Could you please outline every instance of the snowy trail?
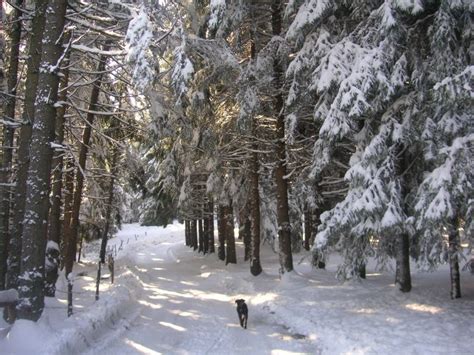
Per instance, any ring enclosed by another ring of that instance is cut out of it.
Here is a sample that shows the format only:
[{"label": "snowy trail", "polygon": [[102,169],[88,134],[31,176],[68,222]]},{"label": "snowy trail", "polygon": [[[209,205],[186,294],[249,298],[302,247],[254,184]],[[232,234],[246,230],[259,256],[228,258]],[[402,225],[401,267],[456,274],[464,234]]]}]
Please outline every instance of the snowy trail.
[{"label": "snowy trail", "polygon": [[92,350],[90,354],[214,354],[234,354],[311,353],[318,353],[317,347],[309,341],[304,339],[298,340],[283,327],[277,324],[273,324],[257,313],[253,314],[250,305],[250,316],[247,330],[242,329],[238,323],[234,301],[238,297],[246,297],[245,292],[238,292],[244,288],[253,286],[243,284],[235,285],[222,265],[215,261],[215,255],[208,257],[198,256],[182,244],[182,240],[177,241],[171,237],[167,239],[160,236],[160,242],[137,246],[133,253],[133,258],[137,265],[131,269],[139,278],[143,284],[143,291],[136,301],[140,308],[140,314],[129,324],[129,329],[107,338]]},{"label": "snowy trail", "polygon": [[[461,277],[463,299],[451,300],[449,296],[449,274],[447,264],[432,273],[413,271],[413,290],[403,295],[393,284],[393,273],[376,271],[374,261],[368,263],[366,281],[339,283],[334,276],[340,259],[335,255],[328,261],[326,270],[313,270],[310,264],[310,255],[304,251],[295,255],[295,272],[285,274],[280,280],[278,257],[267,244],[261,249],[263,273],[257,277],[250,276],[248,264],[242,260],[242,244],[238,242],[238,265],[226,265],[213,254],[202,256],[183,245],[183,226],[177,222],[165,228],[126,225],[108,243],[116,253],[116,279],[112,286],[106,272],[100,287],[100,301],[94,301],[99,240],[86,245],[83,262],[75,266],[74,300],[74,316],[66,318],[66,287],[64,276],[57,283],[57,297],[48,299],[45,311],[39,322],[17,321],[5,339],[0,339],[0,353],[5,355],[122,354],[334,354],[418,354],[423,355],[472,354],[474,347],[474,275],[464,271]],[[249,310],[248,330],[240,329],[233,301],[238,298],[246,298]],[[447,341],[455,336],[456,341]]]}]

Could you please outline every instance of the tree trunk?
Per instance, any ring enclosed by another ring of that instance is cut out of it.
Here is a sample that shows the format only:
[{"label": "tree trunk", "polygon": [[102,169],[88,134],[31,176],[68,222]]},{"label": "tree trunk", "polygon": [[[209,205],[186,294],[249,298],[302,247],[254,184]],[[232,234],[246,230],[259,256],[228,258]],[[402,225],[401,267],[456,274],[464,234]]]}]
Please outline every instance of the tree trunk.
[{"label": "tree trunk", "polygon": [[11,24],[8,29],[9,52],[7,78],[7,93],[3,109],[3,115],[6,121],[10,121],[12,124],[4,124],[3,131],[3,150],[2,159],[0,167],[0,290],[4,289],[6,284],[6,280],[8,249],[9,239],[10,241],[9,231],[11,195],[11,189],[10,185],[11,181],[14,139],[14,131],[16,123],[14,122],[15,114],[18,73],[19,52],[20,48],[22,25],[21,18],[22,14],[20,9],[23,5],[23,0],[16,0],[14,3],[16,7],[8,19]]},{"label": "tree trunk", "polygon": [[45,23],[45,16],[48,0],[36,0],[29,43],[27,69],[25,87],[25,96],[23,106],[22,125],[19,134],[17,152],[17,165],[16,182],[13,212],[13,217],[10,234],[7,279],[7,288],[17,288],[20,271],[23,225],[25,207],[26,191],[26,184],[29,162],[30,161],[29,150],[35,114],[35,104],[42,48],[42,42]]},{"label": "tree trunk", "polygon": [[461,298],[460,274],[458,257],[459,245],[460,240],[457,227],[457,219],[455,218],[449,234],[448,240],[449,244],[449,262],[450,268],[451,290],[451,299]]},{"label": "tree trunk", "polygon": [[[286,155],[285,134],[284,101],[282,93],[282,88],[284,77],[284,72],[282,63],[276,58],[273,63],[274,99],[274,112],[277,116],[276,125],[276,139],[277,137],[276,149],[277,165],[275,171],[275,177],[277,196],[277,214],[279,241],[279,251],[280,257],[281,273],[289,272],[293,270],[293,265],[291,245],[291,228],[289,216],[288,195],[288,184],[286,178]],[[273,0],[271,5],[272,17],[272,32],[274,36],[280,36],[282,29],[282,4],[281,0]]]},{"label": "tree trunk", "polygon": [[[105,70],[106,60],[106,55],[101,55],[96,72],[97,72],[97,79],[92,88],[88,111],[86,118],[87,123],[83,131],[82,142],[79,153],[79,168],[76,174],[76,183],[73,197],[71,218],[68,242],[66,248],[65,268],[66,278],[72,271],[76,255],[76,248],[79,223],[79,216],[85,177],[83,174],[86,169],[86,160],[92,132],[92,126],[95,116],[94,112],[98,111],[97,107],[101,85],[103,80],[103,74]],[[109,46],[106,44],[103,50],[107,50]]]},{"label": "tree trunk", "polygon": [[[209,235],[210,225],[209,227],[210,222],[208,217],[207,214],[207,210],[205,214],[204,212],[203,225],[203,253],[206,254],[209,252]],[[206,210],[208,204],[206,202],[204,206]]]},{"label": "tree trunk", "polygon": [[214,205],[212,197],[211,196],[208,205],[208,213],[209,233],[209,253],[215,253],[214,231]]},{"label": "tree trunk", "polygon": [[203,219],[201,218],[199,218],[198,223],[198,230],[199,234],[198,243],[198,251],[199,253],[203,252],[204,254],[204,236]]},{"label": "tree trunk", "polygon": [[[53,156],[53,175],[51,199],[52,202],[50,211],[48,233],[48,242],[46,252],[46,269],[45,292],[45,296],[54,298],[56,289],[55,286],[58,276],[58,272],[60,261],[61,227],[61,203],[63,159],[64,150],[55,150]],[[70,50],[68,50],[64,59],[64,66],[63,75],[60,80],[60,87],[58,97],[59,102],[67,102],[67,90],[69,74],[69,62]],[[65,121],[66,105],[64,104],[57,108],[56,125],[56,138],[55,142],[59,145],[63,145],[64,135],[64,127]],[[69,42],[71,37],[71,32],[66,32],[64,39],[65,43]]]},{"label": "tree trunk", "polygon": [[[396,242],[396,270],[395,281],[401,292],[409,292],[412,287],[411,283],[410,262],[410,242],[408,233],[406,231],[402,231]],[[401,144],[399,144],[396,150],[396,157],[397,157],[395,174],[400,181],[400,192],[402,202],[405,198],[406,194],[406,183],[404,180],[403,175],[407,167],[406,163],[407,159],[405,147]],[[406,206],[401,205],[405,208]]]},{"label": "tree trunk", "polygon": [[106,251],[109,231],[112,213],[115,182],[115,178],[119,153],[117,146],[113,146],[112,159],[110,173],[111,174],[109,187],[108,194],[106,212],[106,222],[101,242],[100,257],[100,263],[105,263]]},{"label": "tree trunk", "polygon": [[23,230],[21,274],[19,281],[19,291],[20,301],[18,307],[18,318],[37,321],[41,315],[44,307],[44,278],[45,256],[47,233],[47,224],[49,205],[50,179],[52,156],[51,144],[54,140],[56,112],[55,105],[58,97],[59,77],[58,73],[61,54],[63,53],[62,41],[67,3],[61,0],[51,0],[48,5],[52,10],[46,12],[46,21],[42,54],[35,106],[35,123],[33,127],[30,148],[30,156],[31,160],[28,169],[28,173]]},{"label": "tree trunk", "polygon": [[259,167],[257,152],[253,152],[252,155],[250,167],[251,192],[250,197],[250,217],[251,227],[250,270],[251,274],[255,276],[259,275],[262,272],[262,268],[260,260],[260,235],[261,237],[260,224],[261,219],[260,210],[259,179],[259,175],[258,171]]},{"label": "tree trunk", "polygon": [[237,263],[236,254],[235,240],[234,227],[234,221],[232,204],[228,205],[230,206],[225,206],[224,211],[225,216],[224,217],[224,226],[226,242],[226,265],[230,263],[235,264]]},{"label": "tree trunk", "polygon": [[251,252],[251,224],[249,216],[249,209],[247,204],[244,211],[241,211],[240,215],[239,228],[239,239],[242,239],[244,244],[244,260],[246,261],[250,260]]},{"label": "tree trunk", "polygon": [[185,244],[186,246],[190,246],[190,238],[189,234],[190,231],[189,220],[185,220],[184,222],[185,226]]},{"label": "tree trunk", "polygon": [[192,246],[194,251],[198,249],[198,242],[197,223],[196,219],[192,219],[191,222],[191,236]]},{"label": "tree trunk", "polygon": [[225,214],[225,208],[223,205],[219,205],[218,208],[218,257],[221,261],[226,259],[225,252],[226,229]]},{"label": "tree trunk", "polygon": [[304,242],[304,249],[308,251],[310,250],[311,242],[312,237],[314,233],[313,223],[312,212],[307,204],[304,215],[304,233],[305,237]]},{"label": "tree trunk", "polygon": [[410,272],[409,251],[409,235],[405,232],[401,234],[397,243],[396,271],[396,282],[401,292],[409,292],[411,289],[411,276]]},{"label": "tree trunk", "polygon": [[[250,201],[249,205],[250,209],[250,213],[249,218],[251,227],[250,234],[250,271],[252,275],[257,276],[262,272],[262,269],[260,259],[260,238],[261,234],[260,227],[261,218],[260,207],[259,182],[259,173],[258,146],[256,142],[252,146],[253,150],[249,163],[250,195]],[[251,40],[251,47],[250,53],[252,61],[256,59],[258,36],[258,32],[256,28],[254,16],[258,2],[254,0],[251,2],[252,8],[252,19],[254,23],[250,32]],[[251,126],[251,135],[256,137],[257,133],[256,127],[257,122],[255,117],[252,117]]]},{"label": "tree trunk", "polygon": [[71,228],[72,206],[74,190],[74,163],[71,158],[67,160],[65,172],[64,191],[64,208],[62,230],[63,228],[63,242],[61,246],[62,263],[61,270],[65,265],[67,247],[71,238]]}]

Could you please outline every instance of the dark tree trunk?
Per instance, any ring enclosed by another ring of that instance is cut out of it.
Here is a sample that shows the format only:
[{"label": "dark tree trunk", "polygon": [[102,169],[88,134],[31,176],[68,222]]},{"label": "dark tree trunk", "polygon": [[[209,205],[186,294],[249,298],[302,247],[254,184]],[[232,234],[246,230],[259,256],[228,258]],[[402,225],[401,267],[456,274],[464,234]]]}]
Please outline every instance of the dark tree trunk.
[{"label": "dark tree trunk", "polygon": [[250,271],[252,275],[257,276],[262,272],[262,268],[260,260],[260,220],[261,222],[260,207],[259,182],[259,166],[257,153],[253,151],[250,166],[250,179],[251,183],[250,204],[251,239],[250,247]]},{"label": "dark tree trunk", "polygon": [[204,235],[203,220],[201,217],[198,221],[198,230],[199,234],[198,243],[198,251],[199,253],[203,252],[204,254]]},{"label": "dark tree trunk", "polygon": [[401,292],[409,292],[411,289],[411,278],[409,256],[409,235],[404,232],[399,237],[397,244],[396,272],[396,282]]},{"label": "dark tree trunk", "polygon": [[14,140],[14,131],[16,123],[14,122],[15,114],[18,73],[19,54],[21,38],[22,24],[21,18],[22,14],[20,9],[23,5],[23,0],[17,0],[13,2],[16,6],[8,20],[11,24],[8,29],[9,54],[7,76],[7,93],[4,104],[3,113],[6,122],[10,120],[11,124],[5,124],[3,128],[3,150],[2,159],[0,167],[0,290],[4,289],[6,285],[6,280],[8,249],[9,239],[10,241],[9,231],[11,195],[11,188],[9,184],[11,183],[13,152]]},{"label": "dark tree trunk", "polygon": [[[62,188],[63,150],[55,150],[53,157],[53,175],[51,199],[52,202],[49,216],[48,241],[46,252],[46,265],[45,296],[54,298],[56,289],[55,286],[58,276],[58,272],[60,261],[61,227],[61,206],[62,200],[61,196]],[[63,75],[60,81],[60,90],[58,96],[59,102],[67,102],[67,90],[69,74],[69,70],[68,66],[69,62],[70,51],[68,50],[64,59],[64,66]],[[57,110],[56,123],[56,138],[55,142],[59,145],[63,145],[66,105],[62,104]],[[67,32],[64,39],[65,43],[69,42],[71,37],[71,32]]]},{"label": "dark tree trunk", "polygon": [[[106,55],[101,55],[96,72],[98,73],[97,79],[92,88],[88,111],[86,118],[87,123],[83,131],[82,142],[79,153],[79,168],[76,174],[76,183],[73,197],[71,218],[68,242],[66,249],[65,267],[66,277],[72,272],[73,266],[76,256],[80,208],[82,200],[82,195],[85,177],[83,173],[86,169],[86,160],[92,132],[92,126],[95,116],[94,112],[98,111],[97,104],[98,104],[100,89],[102,85],[103,78],[106,62]],[[106,43],[104,50],[108,50],[108,46]]]},{"label": "dark tree trunk", "polygon": [[210,254],[215,252],[214,231],[214,205],[212,197],[211,197],[209,202],[208,205],[208,213],[209,233],[209,250]]},{"label": "dark tree trunk", "polygon": [[35,114],[35,102],[37,89],[39,68],[41,59],[42,45],[42,41],[45,24],[45,16],[48,0],[35,0],[35,10],[32,22],[32,29],[29,41],[27,68],[25,87],[25,96],[23,106],[22,124],[18,138],[17,159],[18,167],[17,167],[13,217],[10,235],[7,278],[7,288],[17,288],[21,261],[23,224],[26,198],[26,183],[30,158],[29,154],[29,150]]},{"label": "dark tree trunk", "polygon": [[190,246],[190,225],[189,220],[186,220],[184,221],[185,225],[185,244],[186,246]]},{"label": "dark tree trunk", "polygon": [[[210,228],[209,224],[210,224],[209,218],[207,215],[207,210],[206,213],[204,214],[203,223],[203,253],[205,254],[209,253],[209,237],[210,239],[209,232]],[[207,203],[205,203],[205,208],[207,209]]]},{"label": "dark tree trunk", "polygon": [[312,211],[311,211],[309,206],[306,206],[305,212],[304,215],[304,233],[305,237],[304,242],[304,249],[308,251],[310,250],[311,245],[311,241],[314,233],[313,218]]},{"label": "dark tree trunk", "polygon": [[[251,227],[250,234],[250,271],[252,275],[257,276],[262,272],[262,269],[260,259],[260,224],[261,220],[260,209],[259,180],[259,163],[257,149],[258,151],[258,146],[255,142],[252,146],[254,151],[251,154],[249,165],[250,195],[250,201],[249,205],[250,209],[250,213],[249,218]],[[258,32],[254,26],[250,32],[251,40],[251,59],[255,61],[258,41]],[[251,126],[251,136],[257,136],[257,132],[256,128],[257,122],[255,117],[252,117]],[[252,20],[256,10],[257,1],[253,0],[251,4],[252,6]]]},{"label": "dark tree trunk", "polygon": [[42,54],[35,106],[35,123],[33,127],[30,148],[30,156],[31,160],[28,169],[28,173],[23,230],[21,273],[19,281],[19,291],[20,301],[18,305],[18,318],[37,321],[43,312],[44,304],[44,278],[45,254],[47,235],[47,224],[49,205],[50,177],[52,158],[52,151],[51,144],[54,140],[56,110],[55,105],[58,97],[59,77],[58,73],[60,58],[63,51],[62,41],[67,3],[61,0],[51,0],[48,5],[53,11],[46,11],[46,21]]},{"label": "dark tree trunk", "polygon": [[235,264],[237,263],[236,254],[235,238],[234,229],[234,221],[232,204],[228,205],[230,206],[225,206],[224,211],[225,216],[224,217],[224,225],[226,244],[226,265],[230,263]]},{"label": "dark tree trunk", "polygon": [[450,272],[451,286],[451,290],[450,294],[452,299],[461,298],[460,273],[458,256],[460,240],[457,227],[457,219],[454,219],[453,225],[451,228],[448,239],[449,245],[449,256]]},{"label": "dark tree trunk", "polygon": [[[397,284],[401,292],[410,292],[412,287],[411,281],[410,264],[410,242],[408,232],[402,231],[396,243],[396,267],[395,284]],[[400,180],[401,198],[404,199],[406,195],[406,188],[403,176],[407,167],[406,163],[407,159],[405,147],[400,143],[397,148],[396,157],[397,155],[396,168],[396,177]]]},{"label": "dark tree trunk", "polygon": [[[286,156],[285,133],[285,119],[283,111],[284,105],[284,99],[282,93],[282,88],[284,77],[284,73],[283,64],[276,58],[273,63],[274,99],[274,113],[277,115],[276,120],[276,136],[277,140],[276,147],[276,151],[277,165],[275,171],[275,177],[277,196],[277,217],[279,232],[279,251],[280,257],[281,273],[289,272],[293,270],[293,265],[291,245],[291,228],[289,216],[288,195],[288,184],[286,178]],[[282,31],[282,0],[273,0],[271,5],[272,15],[272,32],[274,36],[280,36]]]},{"label": "dark tree trunk", "polygon": [[192,244],[193,250],[197,250],[198,248],[198,236],[197,227],[197,223],[196,219],[192,219],[194,220],[191,220],[191,230]]},{"label": "dark tree trunk", "polygon": [[218,208],[218,257],[221,261],[226,259],[225,252],[225,246],[226,234],[225,236],[226,230],[225,232],[226,227],[225,216],[225,208],[223,205],[219,205]]},{"label": "dark tree trunk", "polygon": [[366,279],[366,264],[364,263],[360,265],[358,271],[359,277],[363,279]]}]

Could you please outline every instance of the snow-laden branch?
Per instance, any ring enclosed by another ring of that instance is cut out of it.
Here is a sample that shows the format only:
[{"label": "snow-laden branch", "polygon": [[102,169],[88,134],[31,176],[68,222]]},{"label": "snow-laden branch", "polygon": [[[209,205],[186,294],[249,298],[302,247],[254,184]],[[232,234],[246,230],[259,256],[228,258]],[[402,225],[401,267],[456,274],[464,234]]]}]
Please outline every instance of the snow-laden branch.
[{"label": "snow-laden branch", "polygon": [[128,53],[126,51],[122,50],[102,50],[98,48],[94,47],[89,47],[84,45],[72,44],[72,48],[79,51],[96,54],[110,56],[120,56],[125,55]]}]

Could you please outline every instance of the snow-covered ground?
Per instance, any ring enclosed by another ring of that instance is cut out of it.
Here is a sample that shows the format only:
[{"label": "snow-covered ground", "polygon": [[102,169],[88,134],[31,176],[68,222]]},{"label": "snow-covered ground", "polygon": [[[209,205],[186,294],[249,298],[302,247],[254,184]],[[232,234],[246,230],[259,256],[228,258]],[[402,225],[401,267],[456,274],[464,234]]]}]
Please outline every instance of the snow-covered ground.
[{"label": "snow-covered ground", "polygon": [[[393,275],[373,272],[369,264],[367,281],[341,284],[335,279],[335,261],[330,262],[326,270],[312,270],[304,252],[294,256],[296,272],[286,275],[280,280],[278,273],[278,258],[269,247],[263,246],[262,262],[264,271],[259,277],[251,276],[243,259],[242,245],[238,242],[239,264],[226,266],[214,255],[199,255],[183,245],[184,227],[177,223],[164,228],[127,225],[108,244],[117,251],[115,284],[111,285],[109,279],[102,279],[100,301],[94,301],[98,242],[86,246],[84,262],[75,267],[76,278],[73,317],[66,318],[66,288],[63,278],[58,281],[58,299],[48,299],[46,310],[39,322],[17,321],[5,339],[0,340],[0,354],[218,354],[293,354],[300,353],[325,354],[474,354],[474,276],[467,272],[462,273],[462,300],[449,299],[449,274],[445,267],[434,273],[413,273],[413,291],[403,295],[392,285]],[[246,299],[249,307],[248,330],[239,327],[234,301],[237,297]]]}]

